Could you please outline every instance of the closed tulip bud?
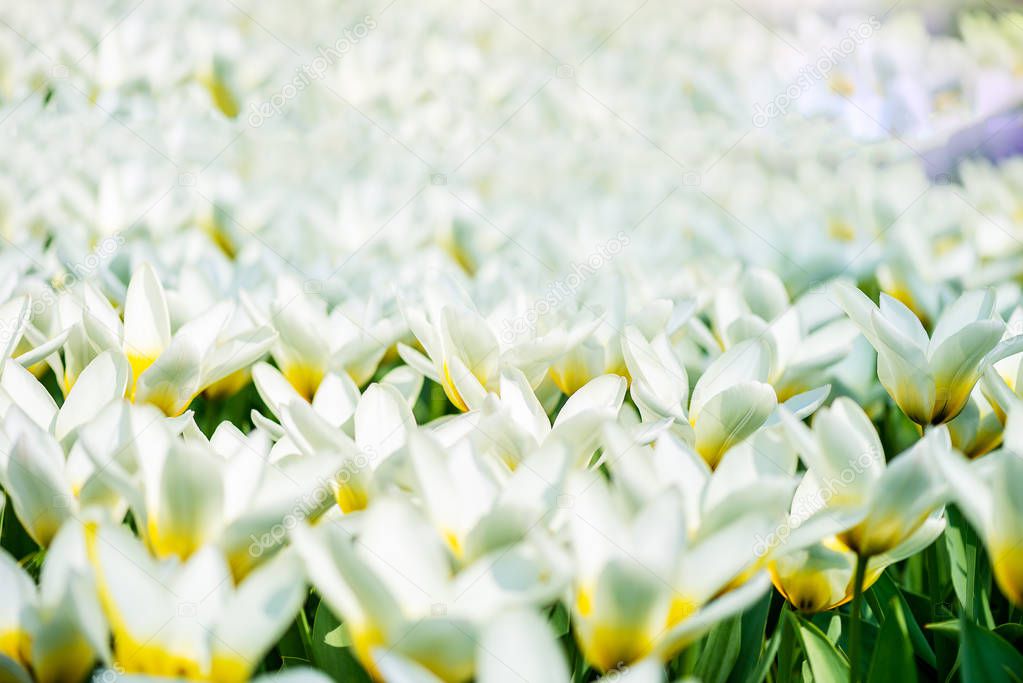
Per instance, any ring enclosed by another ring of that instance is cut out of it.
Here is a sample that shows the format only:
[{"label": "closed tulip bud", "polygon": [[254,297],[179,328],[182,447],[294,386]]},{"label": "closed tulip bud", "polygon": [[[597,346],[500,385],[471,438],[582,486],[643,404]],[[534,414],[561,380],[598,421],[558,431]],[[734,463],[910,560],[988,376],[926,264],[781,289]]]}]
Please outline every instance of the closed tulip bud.
[{"label": "closed tulip bud", "polygon": [[835,298],[878,353],[877,370],[879,380],[903,412],[920,426],[942,424],[956,417],[964,408],[974,387],[986,369],[1002,358],[1023,350],[1023,335],[1001,341],[1006,326],[994,311],[995,297],[992,290],[966,292],[943,312],[930,335],[915,314],[898,300],[882,293],[879,308],[861,291],[847,283],[837,283],[831,288]]}]

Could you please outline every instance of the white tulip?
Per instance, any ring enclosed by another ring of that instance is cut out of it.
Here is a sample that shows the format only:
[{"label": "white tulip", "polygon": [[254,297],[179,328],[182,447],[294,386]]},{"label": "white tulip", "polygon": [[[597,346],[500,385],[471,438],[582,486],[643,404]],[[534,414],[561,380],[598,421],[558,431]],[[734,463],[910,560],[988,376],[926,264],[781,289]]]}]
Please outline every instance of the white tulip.
[{"label": "white tulip", "polygon": [[1006,326],[994,311],[994,295],[992,291],[967,292],[944,311],[929,336],[915,315],[903,303],[883,293],[879,309],[866,295],[848,284],[838,283],[832,287],[835,298],[878,352],[878,378],[905,414],[920,426],[941,424],[954,418],[965,406],[974,387],[986,369],[1002,358],[1023,351],[1023,335],[1000,342]]}]

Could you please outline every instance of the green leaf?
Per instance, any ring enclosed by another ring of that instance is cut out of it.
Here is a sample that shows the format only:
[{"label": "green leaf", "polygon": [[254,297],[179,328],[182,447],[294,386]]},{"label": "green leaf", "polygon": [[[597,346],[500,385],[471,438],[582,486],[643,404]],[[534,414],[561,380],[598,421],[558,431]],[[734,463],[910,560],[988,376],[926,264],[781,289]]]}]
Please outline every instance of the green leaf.
[{"label": "green leaf", "polygon": [[774,632],[779,636],[778,667],[776,680],[780,683],[789,683],[793,678],[793,671],[796,660],[797,644],[797,624],[791,613],[788,603],[784,603],[779,621]]},{"label": "green leaf", "polygon": [[884,416],[880,431],[886,447],[885,452],[900,453],[913,445],[920,437],[917,426],[896,406],[889,404]]},{"label": "green leaf", "polygon": [[[791,631],[793,626],[789,624],[787,619],[783,619],[778,625],[762,653],[754,669],[749,677],[745,679],[745,683],[761,683],[765,680],[778,653],[782,640],[783,631]],[[735,672],[733,669],[733,677]]]},{"label": "green leaf", "polygon": [[355,658],[353,653],[349,647],[335,645],[350,641],[346,630],[321,600],[316,609],[311,637],[313,663],[321,670],[339,683],[371,683],[371,679]]},{"label": "green leaf", "polygon": [[960,632],[960,620],[956,619],[952,619],[933,623],[927,625],[927,629],[939,633],[943,633],[958,636]]},{"label": "green leaf", "polygon": [[991,592],[991,567],[979,537],[956,507],[950,506],[947,511],[949,523],[944,533],[948,549],[953,587],[966,616],[972,621],[988,628],[995,626],[990,609],[989,600]]},{"label": "green leaf", "polygon": [[563,604],[559,602],[552,607],[549,613],[549,620],[552,630],[555,634],[559,638],[565,635],[569,632],[570,624],[570,617],[568,611]]},{"label": "green leaf", "polygon": [[[872,611],[881,624],[881,638],[885,637],[885,623],[897,607],[906,624],[908,637],[912,644],[914,653],[932,668],[936,668],[936,656],[918,623],[911,608],[902,592],[892,579],[890,575],[886,572],[877,580],[873,586],[865,595]],[[894,600],[899,605],[891,605]]]},{"label": "green leaf", "polygon": [[277,646],[284,668],[294,665],[308,666],[311,662],[311,653],[307,650],[301,630],[302,626],[300,620],[296,619],[282,637]]},{"label": "green leaf", "polygon": [[[851,612],[846,612],[833,611],[814,615],[812,622],[825,633],[838,646],[840,651],[848,658],[848,653],[851,646],[849,635],[851,628]],[[879,636],[880,628],[874,620],[875,616],[871,610],[867,610],[865,604],[865,612],[860,624],[862,641],[859,656],[860,672],[864,677],[869,668],[872,654],[876,648]]]},{"label": "green leaf", "polygon": [[1018,651],[1023,650],[1023,625],[1012,623],[1007,623],[999,626],[994,629],[994,633],[1007,641]]},{"label": "green leaf", "polygon": [[12,556],[24,564],[39,551],[39,547],[27,533],[15,514],[11,501],[7,500],[0,517],[0,545]]},{"label": "green leaf", "polygon": [[749,681],[759,659],[764,646],[765,631],[771,602],[771,593],[767,592],[761,600],[741,614],[741,631],[739,652],[732,670],[727,679],[729,683],[745,683]]},{"label": "green leaf", "polygon": [[718,624],[711,630],[698,660],[694,674],[704,683],[725,683],[738,657],[741,643],[742,626],[740,618],[732,617]]},{"label": "green leaf", "polygon": [[1011,683],[1023,680],[1023,656],[1006,641],[994,633],[982,629],[967,619],[962,619],[960,636],[961,674],[963,683]]},{"label": "green leaf", "polygon": [[352,641],[347,629],[343,623],[335,629],[327,633],[324,637],[324,642],[329,646],[337,648],[348,647],[352,645]]},{"label": "green leaf", "polygon": [[798,626],[798,633],[815,683],[846,683],[850,676],[850,668],[848,660],[826,636],[821,630],[808,621],[792,614]]},{"label": "green leaf", "polygon": [[882,623],[877,644],[871,664],[868,677],[869,683],[891,681],[899,681],[899,683],[914,683],[918,680],[913,654],[913,649],[906,620],[898,595],[892,597]]}]

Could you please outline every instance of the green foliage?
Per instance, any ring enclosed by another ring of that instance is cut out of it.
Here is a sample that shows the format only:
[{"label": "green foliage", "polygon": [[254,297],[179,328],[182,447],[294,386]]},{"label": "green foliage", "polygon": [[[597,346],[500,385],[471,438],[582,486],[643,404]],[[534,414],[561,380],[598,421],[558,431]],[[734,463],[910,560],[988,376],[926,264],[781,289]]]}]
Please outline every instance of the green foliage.
[{"label": "green foliage", "polygon": [[806,660],[813,675],[814,681],[821,683],[843,683],[850,679],[850,665],[847,657],[828,636],[811,622],[805,619],[789,613],[791,619],[795,620],[800,642],[806,655]]},{"label": "green foliage", "polygon": [[344,627],[321,600],[316,609],[310,640],[313,664],[339,683],[371,683],[369,677],[355,659],[350,646],[350,641]]}]

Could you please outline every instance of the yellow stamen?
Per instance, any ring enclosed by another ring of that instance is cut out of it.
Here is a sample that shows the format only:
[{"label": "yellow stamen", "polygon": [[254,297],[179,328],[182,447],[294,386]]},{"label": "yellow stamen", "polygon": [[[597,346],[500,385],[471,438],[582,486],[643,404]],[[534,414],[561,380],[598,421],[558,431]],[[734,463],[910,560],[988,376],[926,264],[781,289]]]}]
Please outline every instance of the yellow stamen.
[{"label": "yellow stamen", "polygon": [[284,376],[298,393],[308,401],[312,401],[326,373],[325,368],[301,363],[282,364],[281,370]]}]

